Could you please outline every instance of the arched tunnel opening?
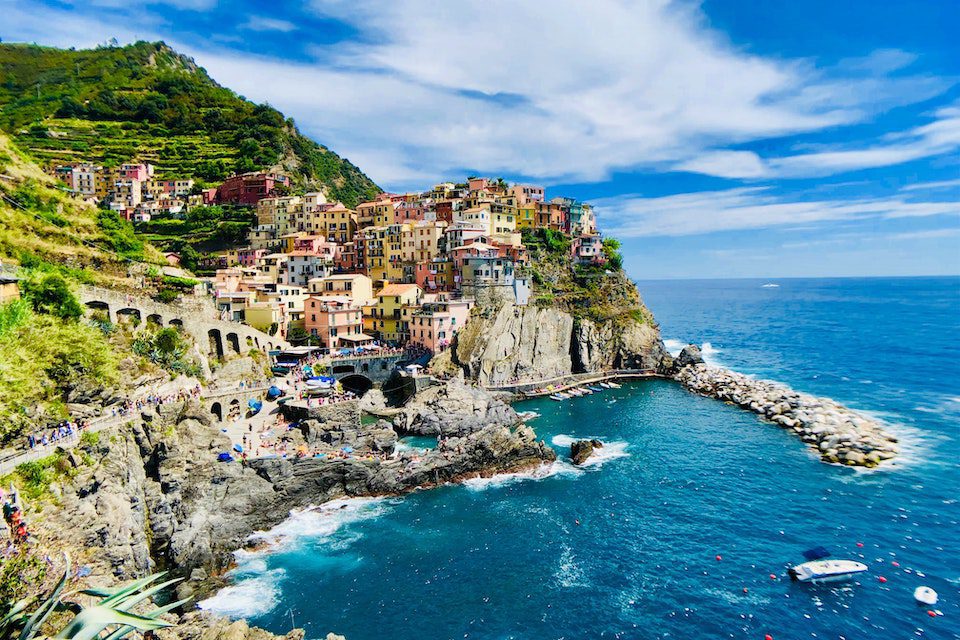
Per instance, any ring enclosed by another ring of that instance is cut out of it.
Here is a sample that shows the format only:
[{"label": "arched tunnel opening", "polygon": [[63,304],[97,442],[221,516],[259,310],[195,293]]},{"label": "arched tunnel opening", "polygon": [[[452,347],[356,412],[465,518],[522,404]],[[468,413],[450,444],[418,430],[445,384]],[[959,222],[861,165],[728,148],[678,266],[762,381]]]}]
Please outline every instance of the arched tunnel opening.
[{"label": "arched tunnel opening", "polygon": [[353,374],[342,377],[339,381],[344,390],[351,392],[360,398],[369,391],[373,386],[373,382],[365,376],[357,374]]},{"label": "arched tunnel opening", "polygon": [[382,391],[386,399],[388,406],[394,407],[398,407],[403,405],[416,394],[416,384],[413,378],[401,375],[399,371],[394,371],[388,380],[383,384]]}]

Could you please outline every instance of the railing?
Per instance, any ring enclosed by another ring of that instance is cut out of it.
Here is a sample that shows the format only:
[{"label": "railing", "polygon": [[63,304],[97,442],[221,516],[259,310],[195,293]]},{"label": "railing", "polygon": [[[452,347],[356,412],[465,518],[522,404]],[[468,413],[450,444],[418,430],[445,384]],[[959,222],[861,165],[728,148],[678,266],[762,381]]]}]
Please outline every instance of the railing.
[{"label": "railing", "polygon": [[[561,390],[568,387],[575,386],[589,382],[596,382],[608,379],[627,377],[661,377],[654,369],[612,369],[602,371],[567,374],[550,378],[533,381],[514,381],[498,385],[486,385],[485,389],[493,391],[506,391],[531,395],[547,395]],[[554,385],[553,390],[536,393],[529,393],[550,385]]]}]

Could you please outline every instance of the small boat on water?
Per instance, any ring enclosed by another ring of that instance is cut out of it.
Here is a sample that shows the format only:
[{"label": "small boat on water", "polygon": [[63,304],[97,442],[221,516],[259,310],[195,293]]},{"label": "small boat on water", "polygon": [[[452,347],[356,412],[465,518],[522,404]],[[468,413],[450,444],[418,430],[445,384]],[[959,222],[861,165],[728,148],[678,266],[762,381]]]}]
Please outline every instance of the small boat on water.
[{"label": "small boat on water", "polygon": [[581,395],[591,395],[594,393],[588,388],[579,388],[579,391],[581,391]]},{"label": "small boat on water", "polygon": [[929,587],[925,586],[921,586],[916,588],[913,594],[915,599],[918,603],[931,606],[936,604],[938,600],[938,595],[936,591]]},{"label": "small boat on water", "polygon": [[622,387],[623,386],[619,384],[614,382],[608,382],[609,387],[614,389],[618,389]]},{"label": "small boat on water", "polygon": [[588,386],[590,387],[586,387],[592,392],[600,392],[604,390],[604,388],[603,387],[593,386]]},{"label": "small boat on water", "polygon": [[829,560],[823,559],[831,555],[829,551],[821,546],[806,551],[802,554],[809,561],[791,567],[787,572],[794,581],[815,583],[836,582],[851,579],[861,573],[865,572],[869,569],[865,564],[850,560]]},{"label": "small boat on water", "polygon": [[551,400],[560,401],[565,400],[571,398],[569,397],[572,397],[565,393],[557,393],[550,396],[549,396]]},{"label": "small boat on water", "polygon": [[607,382],[601,382],[600,381],[599,386],[605,389],[609,389],[614,388]]}]

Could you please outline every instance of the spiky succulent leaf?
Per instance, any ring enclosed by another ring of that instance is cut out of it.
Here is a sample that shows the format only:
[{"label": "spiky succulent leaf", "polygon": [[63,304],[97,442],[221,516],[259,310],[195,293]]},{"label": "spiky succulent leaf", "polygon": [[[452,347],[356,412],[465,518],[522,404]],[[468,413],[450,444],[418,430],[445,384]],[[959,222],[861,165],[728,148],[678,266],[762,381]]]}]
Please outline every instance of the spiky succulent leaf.
[{"label": "spiky succulent leaf", "polygon": [[164,621],[141,616],[117,610],[107,606],[98,605],[86,608],[72,620],[57,634],[56,638],[71,640],[93,640],[106,628],[115,625],[128,626],[142,631],[153,630],[168,627],[173,625]]},{"label": "spiky succulent leaf", "polygon": [[119,610],[128,611],[134,605],[152,596],[163,589],[182,580],[182,578],[175,578],[155,585],[138,593],[127,596],[114,605]]},{"label": "spiky succulent leaf", "polygon": [[70,573],[70,559],[68,554],[64,554],[65,564],[65,569],[63,574],[50,596],[39,605],[37,609],[27,621],[19,637],[19,640],[27,640],[32,637],[38,631],[59,602],[59,598],[68,580]]},{"label": "spiky succulent leaf", "polygon": [[6,637],[10,635],[10,630],[19,623],[27,618],[24,612],[32,600],[28,598],[15,602],[5,616],[0,621],[0,637]]},{"label": "spiky succulent leaf", "polygon": [[153,574],[118,587],[113,593],[102,600],[98,605],[107,606],[120,602],[127,597],[159,579],[167,573],[162,571],[161,573]]}]

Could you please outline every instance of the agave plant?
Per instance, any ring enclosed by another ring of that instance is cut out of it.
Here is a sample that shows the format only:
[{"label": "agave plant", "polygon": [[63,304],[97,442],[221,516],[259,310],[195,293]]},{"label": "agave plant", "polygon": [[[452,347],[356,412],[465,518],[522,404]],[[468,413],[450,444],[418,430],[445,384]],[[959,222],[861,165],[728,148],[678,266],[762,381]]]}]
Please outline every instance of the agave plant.
[{"label": "agave plant", "polygon": [[70,563],[67,555],[64,573],[51,593],[37,601],[36,608],[32,613],[26,613],[32,602],[29,598],[19,601],[10,606],[8,613],[0,621],[0,638],[13,638],[18,631],[17,640],[38,640],[45,637],[41,632],[41,628],[55,611],[68,611],[75,615],[54,637],[58,639],[81,640],[95,640],[107,629],[113,628],[102,640],[120,640],[135,630],[146,631],[169,627],[170,623],[160,620],[159,616],[188,602],[189,598],[168,604],[143,615],[130,613],[129,609],[179,581],[175,579],[157,583],[166,573],[157,573],[116,587],[83,589],[76,593],[101,598],[95,605],[85,607],[68,599],[73,593],[63,594],[70,575]]}]

